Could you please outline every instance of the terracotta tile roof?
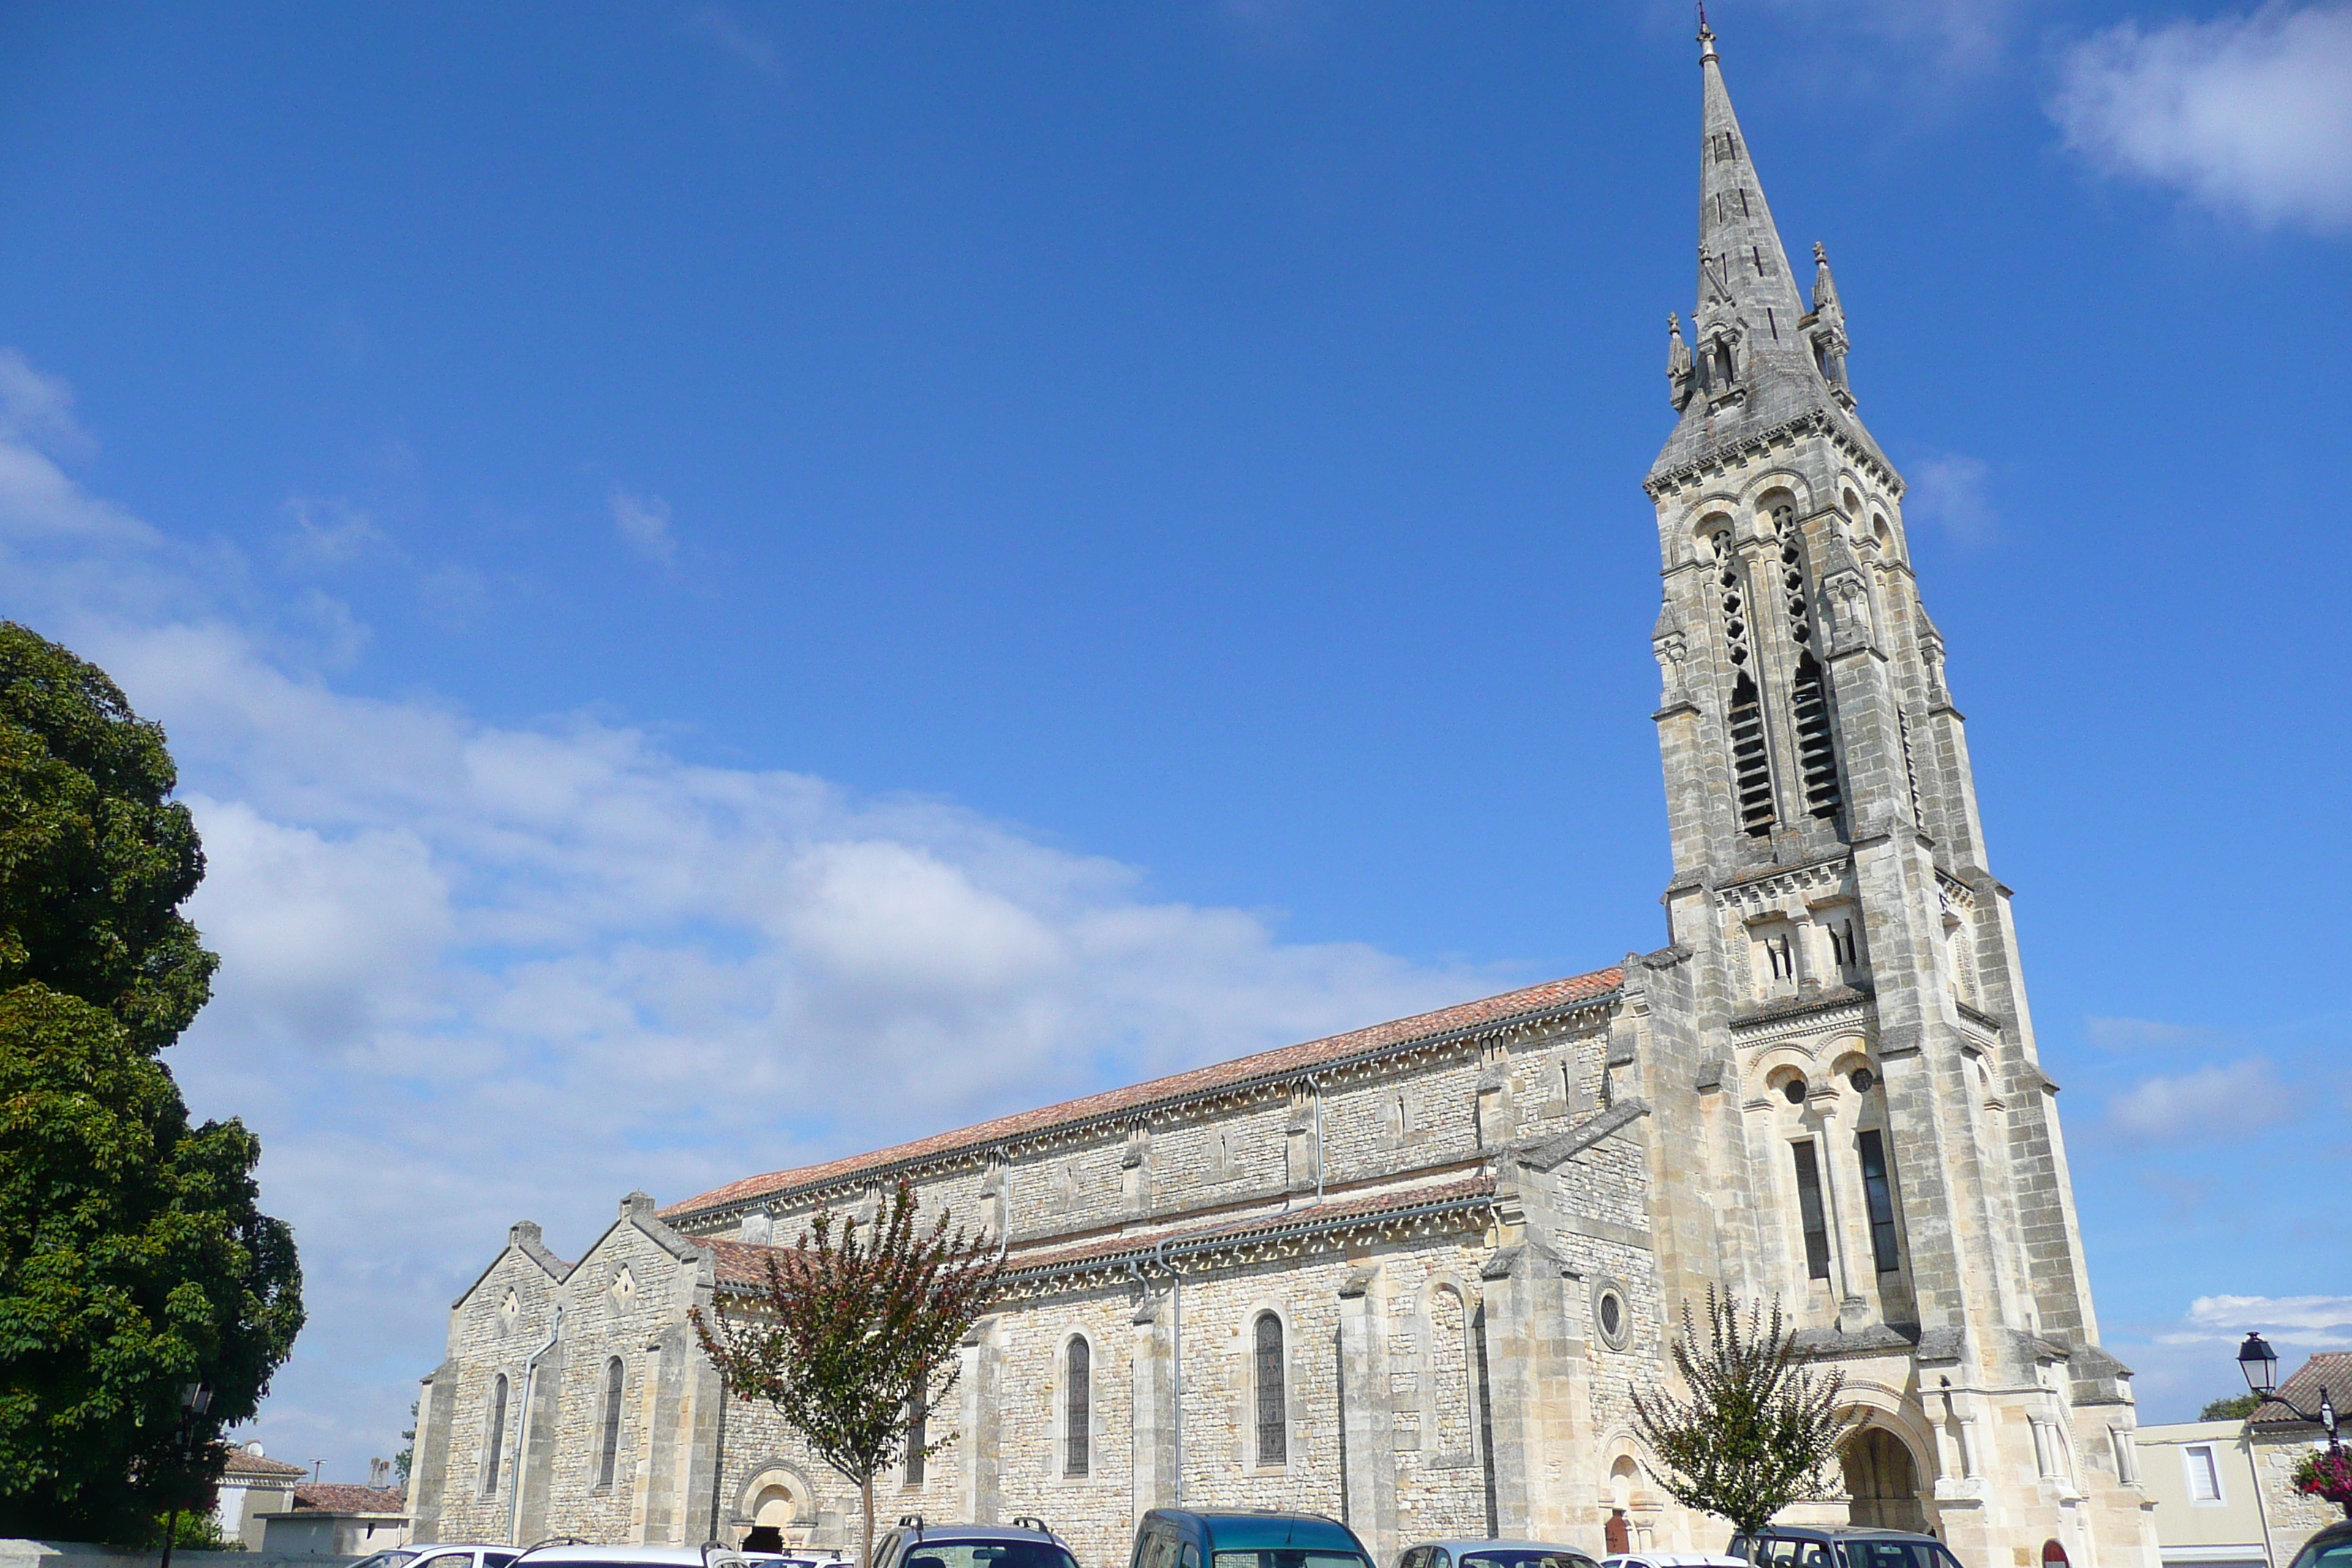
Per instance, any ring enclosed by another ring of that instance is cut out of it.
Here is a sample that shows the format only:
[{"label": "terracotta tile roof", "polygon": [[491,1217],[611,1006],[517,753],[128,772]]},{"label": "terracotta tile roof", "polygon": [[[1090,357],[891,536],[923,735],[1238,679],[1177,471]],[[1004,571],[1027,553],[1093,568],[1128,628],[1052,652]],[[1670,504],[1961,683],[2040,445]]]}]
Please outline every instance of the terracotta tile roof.
[{"label": "terracotta tile roof", "polygon": [[294,1489],[294,1509],[341,1513],[404,1513],[406,1505],[403,1488],[382,1488],[353,1484],[323,1483],[301,1485]]},{"label": "terracotta tile roof", "polygon": [[[1007,1278],[1124,1255],[1148,1256],[1161,1248],[1202,1251],[1202,1244],[1221,1245],[1243,1242],[1295,1230],[1317,1230],[1341,1224],[1437,1206],[1473,1206],[1475,1200],[1491,1196],[1499,1185],[1493,1176],[1480,1173],[1419,1185],[1387,1186],[1377,1192],[1201,1224],[1129,1231],[1046,1252],[1013,1255],[1007,1262]],[[779,1248],[716,1238],[688,1237],[689,1243],[712,1253],[719,1285],[756,1288],[765,1284],[765,1258]]]},{"label": "terracotta tile roof", "polygon": [[251,1453],[240,1446],[230,1449],[224,1466],[223,1475],[255,1479],[278,1479],[310,1475],[310,1468]]},{"label": "terracotta tile roof", "polygon": [[774,1194],[835,1182],[868,1169],[899,1164],[1266,1078],[1276,1078],[1321,1065],[1523,1016],[1536,1016],[1604,996],[1622,984],[1622,967],[1610,967],[1332,1037],[1283,1047],[1009,1116],[880,1150],[816,1164],[750,1177],[662,1209],[663,1218],[675,1218]]},{"label": "terracotta tile roof", "polygon": [[1321,1229],[1332,1225],[1437,1205],[1463,1203],[1493,1195],[1498,1184],[1494,1177],[1480,1173],[1445,1183],[1412,1187],[1391,1187],[1373,1194],[1160,1233],[1129,1233],[1052,1252],[1009,1259],[1008,1277],[1125,1254],[1150,1255],[1164,1242],[1171,1248],[1198,1248],[1200,1243],[1232,1244],[1297,1229]]},{"label": "terracotta tile roof", "polygon": [[[2352,1351],[2315,1352],[2277,1389],[2277,1395],[2305,1411],[2316,1413],[2323,1386],[2340,1415],[2352,1405]],[[2286,1405],[2270,1401],[2260,1406],[2249,1419],[2253,1426],[2280,1426],[2315,1424],[2303,1422]]]}]

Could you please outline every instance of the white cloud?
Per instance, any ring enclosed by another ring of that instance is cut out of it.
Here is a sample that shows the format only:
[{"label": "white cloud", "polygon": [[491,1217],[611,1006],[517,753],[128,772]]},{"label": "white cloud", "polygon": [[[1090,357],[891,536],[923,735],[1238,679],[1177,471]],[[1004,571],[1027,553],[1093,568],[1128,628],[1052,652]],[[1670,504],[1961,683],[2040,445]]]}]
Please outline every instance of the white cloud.
[{"label": "white cloud", "polygon": [[54,455],[70,458],[85,458],[96,450],[96,443],[72,416],[73,395],[67,382],[36,370],[18,350],[0,348],[0,437],[32,444]]},{"label": "white cloud", "polygon": [[286,511],[294,525],[282,548],[289,563],[299,567],[330,569],[346,565],[388,541],[370,512],[345,500],[294,497],[286,501]]},{"label": "white cloud", "polygon": [[[258,1427],[265,1442],[349,1472],[391,1448],[417,1378],[439,1358],[447,1304],[521,1216],[543,1220],[559,1251],[583,1245],[631,1186],[673,1200],[726,1180],[1441,1004],[1503,984],[1493,976],[1419,968],[1358,943],[1288,944],[1257,915],[1159,900],[1134,868],[1053,847],[943,800],[856,795],[803,773],[698,765],[630,726],[583,720],[503,728],[428,698],[378,700],[337,691],[309,656],[247,621],[249,585],[215,596],[158,534],[142,525],[74,536],[76,551],[0,562],[6,607],[110,670],[142,712],[166,723],[211,863],[191,913],[224,959],[214,1002],[170,1058],[197,1115],[242,1115],[264,1138],[264,1203],[297,1226],[313,1319]],[[0,432],[0,520],[26,504],[9,479],[33,472],[41,504],[118,516]],[[127,576],[177,585],[125,597],[106,586]]]},{"label": "white cloud", "polygon": [[1999,518],[1986,493],[1987,466],[1981,459],[1955,455],[1928,457],[1909,465],[1909,488],[1904,500],[1906,520],[1937,524],[1958,545],[1975,546],[1989,542],[1997,533]]},{"label": "white cloud", "polygon": [[772,41],[745,26],[727,6],[708,4],[694,10],[688,18],[688,26],[758,73],[773,78],[782,75],[782,63]]},{"label": "white cloud", "polygon": [[617,488],[610,492],[609,502],[617,532],[629,546],[646,558],[665,563],[674,561],[677,542],[669,531],[671,508],[659,495],[640,495]]},{"label": "white cloud", "polygon": [[2117,1130],[2138,1138],[2212,1140],[2237,1137],[2282,1121],[2290,1112],[2290,1104],[2267,1059],[2253,1056],[2234,1062],[2206,1067],[2179,1077],[2151,1077],[2116,1096],[2108,1104],[2109,1120]]},{"label": "white cloud", "polygon": [[2312,1295],[2276,1298],[2255,1295],[2211,1295],[2196,1298],[2178,1320],[2148,1325],[2116,1325],[2106,1336],[2106,1345],[2135,1369],[2134,1385],[2143,1424],[2193,1419],[2208,1401],[2243,1394],[2245,1387],[2235,1361],[2236,1349],[2248,1331],[2259,1331],[2280,1351],[2282,1381],[2311,1352],[2352,1345],[2352,1297]]},{"label": "white cloud", "polygon": [[2285,1343],[2314,1348],[2335,1348],[2352,1343],[2352,1296],[2309,1295],[2282,1298],[2240,1295],[2219,1295],[2196,1298],[2186,1318],[2196,1328],[2221,1331],[2223,1337],[2234,1339],[2248,1331],[2261,1331]]},{"label": "white cloud", "polygon": [[2273,2],[2249,13],[2173,22],[2149,30],[2129,21],[2083,42],[2067,56],[2051,110],[2072,148],[2106,169],[2178,188],[2217,212],[2269,226],[2296,223],[2325,230],[2352,226],[2352,2],[2335,0],[2300,6]]}]

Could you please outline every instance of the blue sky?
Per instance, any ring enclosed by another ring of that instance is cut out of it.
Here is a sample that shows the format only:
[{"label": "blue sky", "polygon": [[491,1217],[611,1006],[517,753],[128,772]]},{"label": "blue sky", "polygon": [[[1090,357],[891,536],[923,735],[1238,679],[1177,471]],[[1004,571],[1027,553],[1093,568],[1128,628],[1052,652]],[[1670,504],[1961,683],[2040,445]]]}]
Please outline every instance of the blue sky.
[{"label": "blue sky", "polygon": [[[199,1112],[244,1115],[264,1135],[267,1203],[299,1226],[313,1321],[257,1430],[272,1450],[357,1479],[437,1357],[446,1304],[521,1216],[573,1253],[633,1186],[671,1200],[722,1180],[1604,963],[1660,942],[1666,847],[1653,731],[1655,536],[1638,482],[1666,432],[1664,316],[1691,300],[1698,79],[1684,6],[1176,1],[1151,5],[8,6],[0,26],[0,608],[102,661],[170,731],[212,858],[195,915],[226,959],[215,1004],[171,1058]],[[1913,482],[1909,531],[1970,731],[1994,864],[2016,901],[2044,1059],[2059,1083],[2104,1328],[2159,1419],[2231,1389],[2233,1333],[2259,1324],[2294,1348],[2352,1342],[2347,876],[2352,869],[2339,458],[2352,406],[2352,6],[1720,0],[1726,69],[1791,252],[1823,239],[1838,264],[1864,416]]]}]

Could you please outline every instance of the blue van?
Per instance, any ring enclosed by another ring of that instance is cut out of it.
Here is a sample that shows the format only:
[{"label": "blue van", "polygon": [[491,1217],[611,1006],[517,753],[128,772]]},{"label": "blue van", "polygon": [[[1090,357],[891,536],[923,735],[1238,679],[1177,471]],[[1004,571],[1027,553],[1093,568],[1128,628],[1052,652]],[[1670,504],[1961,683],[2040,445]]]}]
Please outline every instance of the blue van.
[{"label": "blue van", "polygon": [[1130,1568],[1376,1568],[1371,1556],[1348,1526],[1324,1515],[1272,1511],[1199,1511],[1155,1509],[1147,1514],[1137,1531]]}]

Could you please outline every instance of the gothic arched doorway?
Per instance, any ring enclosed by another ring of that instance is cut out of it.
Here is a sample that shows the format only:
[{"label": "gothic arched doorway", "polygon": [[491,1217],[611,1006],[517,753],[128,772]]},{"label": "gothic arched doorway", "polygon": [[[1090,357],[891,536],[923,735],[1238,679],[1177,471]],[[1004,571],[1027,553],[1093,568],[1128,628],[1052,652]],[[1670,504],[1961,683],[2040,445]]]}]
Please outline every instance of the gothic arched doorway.
[{"label": "gothic arched doorway", "polygon": [[1895,1434],[1883,1427],[1866,1426],[1851,1435],[1843,1447],[1842,1458],[1851,1525],[1925,1532],[1928,1524],[1921,1500],[1916,1467],[1909,1449]]}]

